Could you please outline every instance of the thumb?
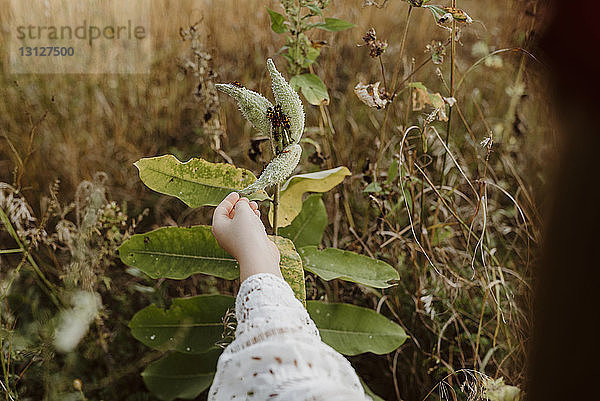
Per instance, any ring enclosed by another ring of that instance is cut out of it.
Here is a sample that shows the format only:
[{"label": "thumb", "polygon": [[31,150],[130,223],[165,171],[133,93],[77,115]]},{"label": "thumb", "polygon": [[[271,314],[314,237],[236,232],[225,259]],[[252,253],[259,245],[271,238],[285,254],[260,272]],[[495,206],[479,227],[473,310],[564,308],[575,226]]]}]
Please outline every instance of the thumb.
[{"label": "thumb", "polygon": [[233,217],[232,214],[234,207],[239,198],[239,194],[236,192],[231,192],[215,209],[213,215],[213,226],[218,225],[230,220]]}]

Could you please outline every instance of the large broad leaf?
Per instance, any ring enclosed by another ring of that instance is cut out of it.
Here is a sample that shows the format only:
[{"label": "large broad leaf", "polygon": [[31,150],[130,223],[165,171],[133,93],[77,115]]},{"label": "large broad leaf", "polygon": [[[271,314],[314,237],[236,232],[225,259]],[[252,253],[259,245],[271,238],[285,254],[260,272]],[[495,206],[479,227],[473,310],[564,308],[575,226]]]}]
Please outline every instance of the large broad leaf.
[{"label": "large broad leaf", "polygon": [[325,280],[331,280],[337,278],[377,288],[386,288],[394,285],[388,281],[399,279],[399,274],[393,267],[382,261],[348,251],[332,248],[327,248],[323,250],[318,250],[316,246],[308,246],[299,249],[299,253],[302,259],[303,263],[305,269],[316,274]]},{"label": "large broad leaf", "polygon": [[[317,192],[322,193],[328,191],[343,181],[344,177],[351,174],[347,167],[342,166],[336,168],[317,172],[297,175],[293,176],[282,186],[280,194],[280,201],[278,219],[279,228],[289,225],[300,212],[302,208],[302,198],[304,193],[309,192]],[[272,222],[272,209],[269,217]]]},{"label": "large broad leaf", "polygon": [[326,86],[318,76],[314,74],[307,73],[305,74],[297,75],[291,78],[290,83],[296,90],[300,89],[303,95],[310,104],[318,106],[319,105],[328,105],[330,100]]},{"label": "large broad leaf", "polygon": [[[165,227],[143,234],[136,234],[126,241],[118,248],[119,255],[124,264],[136,267],[153,278],[185,279],[193,274],[202,273],[230,280],[239,278],[239,266],[236,260],[221,248],[212,234],[210,226],[194,226],[189,228],[177,227]],[[279,237],[271,237],[280,250],[281,258],[280,268],[284,277],[295,292],[297,298],[304,302],[305,297],[304,284],[304,276],[301,259],[290,239]]]},{"label": "large broad leaf", "polygon": [[304,305],[306,302],[306,295],[304,277],[304,272],[301,259],[290,239],[277,236],[270,236],[271,240],[276,244],[280,252],[280,268],[284,279],[291,287],[297,299],[301,301]]},{"label": "large broad leaf", "polygon": [[151,363],[141,374],[145,384],[150,391],[161,400],[170,401],[177,398],[190,399],[194,399],[211,385],[215,374],[218,358],[223,350],[217,349],[204,354],[195,355],[176,353],[172,353],[155,362]]},{"label": "large broad leaf", "polygon": [[234,310],[235,299],[231,296],[219,295],[202,295],[188,298],[176,298],[169,309],[161,309],[155,305],[151,305],[137,312],[131,320],[129,326],[134,337],[149,347],[162,351],[177,351],[185,353],[203,353],[218,346],[214,344],[223,340],[224,325],[222,320],[226,313]]},{"label": "large broad leaf", "polygon": [[328,221],[327,214],[324,203],[321,198],[322,194],[312,194],[303,202],[301,211],[288,227],[283,227],[279,230],[279,234],[284,237],[291,239],[299,250],[302,247],[310,245],[319,245],[322,239],[323,233]]},{"label": "large broad leaf", "polygon": [[307,310],[318,328],[323,341],[344,355],[355,355],[367,352],[372,352],[376,354],[384,354],[394,351],[406,340],[407,336],[402,327],[372,310],[348,304],[329,304],[318,301],[307,301]]},{"label": "large broad leaf", "polygon": [[136,267],[153,278],[185,279],[193,274],[200,273],[208,274],[218,277],[231,280],[239,277],[239,267],[237,261],[221,248],[212,234],[210,226],[195,226],[190,228],[176,227],[165,227],[143,234],[134,235],[120,246],[118,250],[120,258],[125,264]]},{"label": "large broad leaf", "polygon": [[[202,159],[192,159],[187,162],[180,162],[173,154],[156,157],[139,159],[135,164],[139,171],[140,179],[151,189],[160,193],[175,196],[191,207],[197,207],[205,205],[217,206],[231,191],[241,190],[256,180],[255,175],[249,171],[229,164],[219,163],[212,163]],[[267,194],[263,191],[254,195],[253,199],[265,200]]]}]

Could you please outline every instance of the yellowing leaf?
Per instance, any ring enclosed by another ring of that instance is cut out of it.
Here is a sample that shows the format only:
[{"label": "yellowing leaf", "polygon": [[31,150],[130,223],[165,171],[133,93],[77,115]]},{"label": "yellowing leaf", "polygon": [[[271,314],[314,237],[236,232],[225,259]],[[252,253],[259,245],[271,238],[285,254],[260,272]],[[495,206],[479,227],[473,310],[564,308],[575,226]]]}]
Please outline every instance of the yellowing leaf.
[{"label": "yellowing leaf", "polygon": [[[278,222],[279,227],[283,227],[289,225],[300,212],[302,208],[303,199],[303,194],[307,192],[318,192],[322,193],[328,191],[343,181],[344,177],[352,175],[346,166],[341,166],[336,168],[317,172],[297,175],[291,177],[281,188]],[[272,222],[272,209],[269,218]]]},{"label": "yellowing leaf", "polygon": [[[257,180],[255,175],[247,170],[223,163],[212,163],[202,159],[195,158],[183,163],[171,154],[158,157],[143,158],[133,164],[139,169],[140,179],[151,189],[160,193],[175,196],[191,207],[197,207],[205,205],[217,206],[230,192],[240,190]],[[261,200],[266,199],[266,193],[260,192],[255,194],[252,199]]]},{"label": "yellowing leaf", "polygon": [[283,278],[291,287],[297,299],[301,301],[305,306],[306,302],[306,295],[304,277],[304,272],[301,259],[293,243],[290,239],[277,236],[269,236],[272,241],[276,244],[280,252],[281,259],[280,262],[280,267]]}]

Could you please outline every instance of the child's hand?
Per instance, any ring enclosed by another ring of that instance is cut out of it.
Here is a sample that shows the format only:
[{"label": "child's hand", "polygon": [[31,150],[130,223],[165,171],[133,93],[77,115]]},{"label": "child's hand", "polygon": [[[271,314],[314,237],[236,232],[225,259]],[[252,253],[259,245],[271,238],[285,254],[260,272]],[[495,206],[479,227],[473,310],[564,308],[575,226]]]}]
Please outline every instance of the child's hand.
[{"label": "child's hand", "polygon": [[247,198],[240,198],[238,193],[232,192],[218,205],[214,212],[213,217],[212,231],[220,246],[237,260],[240,266],[240,277],[242,281],[254,274],[266,272],[282,277],[279,268],[280,255],[277,247],[267,236],[264,226],[261,221],[257,203],[253,201],[249,202]]}]

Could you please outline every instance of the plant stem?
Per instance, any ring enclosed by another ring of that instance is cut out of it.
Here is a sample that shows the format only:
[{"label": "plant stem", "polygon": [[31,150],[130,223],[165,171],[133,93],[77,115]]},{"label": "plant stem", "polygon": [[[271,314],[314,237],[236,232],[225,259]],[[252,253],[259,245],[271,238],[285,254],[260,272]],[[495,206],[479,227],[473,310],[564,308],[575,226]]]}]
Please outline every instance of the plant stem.
[{"label": "plant stem", "polygon": [[378,56],[378,57],[380,64],[383,82],[384,84],[385,91],[389,93],[390,90],[393,90],[390,88],[388,88],[386,80],[385,72],[383,63],[381,55]]},{"label": "plant stem", "polygon": [[[455,57],[456,27],[456,23],[453,19],[452,24],[452,30],[450,39],[451,43],[451,55],[450,78],[450,97],[453,98],[455,90],[454,81]],[[451,105],[449,109],[445,141],[446,149],[448,146],[451,129],[453,107]],[[440,184],[440,191],[445,184],[446,175],[445,174],[445,169],[447,158],[447,150],[443,156],[441,181]],[[440,199],[438,199],[434,216],[434,224],[438,223],[437,222],[440,204]],[[452,7],[456,7],[456,1],[452,0]],[[432,236],[435,235],[435,228],[432,232]]]},{"label": "plant stem", "polygon": [[[455,94],[454,91],[455,86],[454,85],[455,55],[456,47],[456,23],[453,19],[452,23],[451,42],[451,55],[450,78],[450,97],[454,97]],[[445,140],[446,148],[448,145],[451,130],[452,116],[453,107],[451,106],[449,109],[447,127],[446,135]],[[447,152],[444,153],[442,168],[442,174],[440,187],[443,187],[445,183],[445,169],[447,157]],[[452,7],[456,7],[456,0],[452,0]]]},{"label": "plant stem", "polygon": [[[27,249],[20,239],[8,217],[0,207],[0,219],[6,228],[7,231],[17,244],[23,254],[23,257],[19,265],[19,269],[26,260],[28,261],[40,281],[40,286],[44,292],[48,295],[55,306],[60,307],[61,303],[56,289],[52,284],[45,276],[33,258],[30,252],[31,244]],[[11,279],[3,294],[1,295],[7,294],[16,276],[15,274]]]},{"label": "plant stem", "polygon": [[278,214],[279,202],[280,188],[280,184],[276,184],[275,191],[273,199],[273,231],[273,235],[278,235]]},{"label": "plant stem", "polygon": [[[412,9],[412,5],[409,6],[405,23],[405,27],[402,38],[401,43],[400,52],[398,58],[398,62],[395,69],[392,81],[392,88],[389,89],[393,91],[394,95],[397,91],[396,85],[402,63],[402,59],[404,51],[405,44],[407,36]],[[387,86],[386,89],[387,91]]]},{"label": "plant stem", "polygon": [[[410,20],[410,16],[412,11],[412,5],[409,5],[401,45],[398,61],[395,68],[390,88],[388,88],[385,82],[385,74],[383,70],[383,64],[380,56],[380,59],[385,89],[389,93],[391,93],[392,102],[398,90],[396,86],[402,64],[402,59]],[[390,107],[385,107],[383,123],[380,128],[380,150],[378,159],[374,170],[374,180],[377,180],[379,166],[383,156],[383,151],[385,147],[385,137]]]}]

